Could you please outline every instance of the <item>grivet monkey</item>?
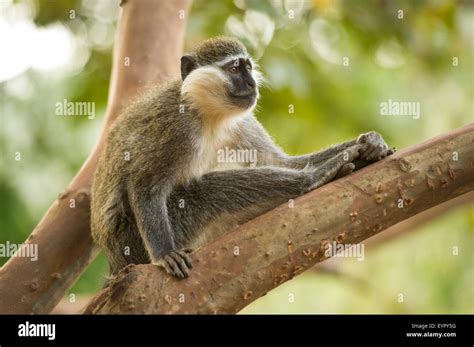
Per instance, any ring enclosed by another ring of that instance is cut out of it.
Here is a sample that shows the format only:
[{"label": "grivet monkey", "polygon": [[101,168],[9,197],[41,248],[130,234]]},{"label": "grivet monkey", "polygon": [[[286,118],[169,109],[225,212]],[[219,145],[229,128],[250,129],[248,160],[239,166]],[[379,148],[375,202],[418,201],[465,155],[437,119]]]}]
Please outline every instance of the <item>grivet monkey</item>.
[{"label": "grivet monkey", "polygon": [[[152,263],[162,267],[169,273],[180,278],[188,277],[192,265],[190,250],[227,231],[291,199],[319,187],[364,165],[379,160],[393,152],[376,131],[362,134],[358,138],[315,153],[299,156],[290,156],[277,146],[253,114],[259,94],[258,86],[262,78],[243,44],[235,38],[220,37],[205,41],[192,53],[181,57],[181,80],[171,82],[161,87],[153,88],[130,105],[118,118],[110,130],[93,179],[91,215],[92,237],[107,252],[112,276],[128,264]],[[257,162],[220,163],[217,153],[225,148],[237,151],[254,151]]]}]

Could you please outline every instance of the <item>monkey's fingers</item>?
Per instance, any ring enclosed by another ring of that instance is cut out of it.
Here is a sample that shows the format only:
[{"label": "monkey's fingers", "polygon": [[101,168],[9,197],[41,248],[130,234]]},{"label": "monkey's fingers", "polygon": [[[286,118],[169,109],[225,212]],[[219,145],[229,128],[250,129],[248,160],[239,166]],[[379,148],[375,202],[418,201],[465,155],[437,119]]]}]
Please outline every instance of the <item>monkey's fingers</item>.
[{"label": "monkey's fingers", "polygon": [[363,159],[371,161],[376,160],[378,156],[380,156],[383,151],[383,149],[379,146],[374,146],[370,148],[369,148],[367,152],[365,152],[362,156]]},{"label": "monkey's fingers", "polygon": [[369,150],[370,150],[371,146],[369,143],[360,143],[359,146],[359,154],[362,155]]},{"label": "monkey's fingers", "polygon": [[342,166],[335,178],[340,178],[345,176],[353,172],[355,168],[355,164],[351,162],[352,163],[347,163]]},{"label": "monkey's fingers", "polygon": [[373,146],[366,151],[368,152],[363,153],[362,158],[369,161],[377,161],[382,159],[386,157],[387,155],[392,154],[392,152],[388,147],[387,145],[383,143],[384,144],[380,144]]},{"label": "monkey's fingers", "polygon": [[351,162],[346,164],[341,168],[340,172],[345,174],[350,173],[355,169],[355,164]]},{"label": "monkey's fingers", "polygon": [[367,137],[369,136],[365,133],[360,135],[359,136],[356,141],[356,143],[366,143],[367,141]]},{"label": "monkey's fingers", "polygon": [[361,153],[365,147],[367,145],[365,144],[357,144],[355,145],[347,148],[344,152],[340,153],[345,162],[351,162],[359,157],[360,157]]},{"label": "monkey's fingers", "polygon": [[321,166],[316,169],[312,174],[312,182],[308,189],[305,192],[313,190],[333,180],[341,169],[343,167],[359,157],[362,145],[358,144],[348,148],[334,157],[328,160]]},{"label": "monkey's fingers", "polygon": [[359,143],[374,143],[376,140],[377,142],[379,138],[381,138],[380,134],[379,134],[374,131],[371,131],[360,135],[357,140],[356,142]]}]

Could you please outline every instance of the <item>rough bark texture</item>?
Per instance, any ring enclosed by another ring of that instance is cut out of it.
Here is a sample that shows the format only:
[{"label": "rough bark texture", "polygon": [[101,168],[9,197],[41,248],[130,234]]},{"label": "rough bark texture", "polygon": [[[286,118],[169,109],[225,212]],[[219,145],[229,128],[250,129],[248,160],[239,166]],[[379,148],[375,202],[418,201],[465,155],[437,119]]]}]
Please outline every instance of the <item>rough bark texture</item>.
[{"label": "rough bark texture", "polygon": [[414,217],[403,221],[391,227],[382,233],[378,234],[371,238],[367,244],[370,248],[379,246],[379,245],[390,241],[403,235],[407,235],[416,230],[420,227],[439,218],[448,213],[461,208],[464,206],[474,206],[474,191],[472,191],[452,199],[420,213]]},{"label": "rough bark texture", "polygon": [[100,292],[85,309],[84,313],[235,313],[269,291],[316,264],[326,259],[325,251],[332,242],[351,244],[358,243],[400,221],[408,218],[422,211],[474,189],[474,124],[462,128],[401,151],[360,171],[325,186],[295,200],[295,208],[283,205],[245,224],[192,253],[195,265],[189,278],[185,280],[179,280],[166,275],[163,270],[151,265],[129,266],[122,271],[111,287]]},{"label": "rough bark texture", "polygon": [[[49,313],[97,254],[90,235],[90,193],[91,181],[107,130],[118,114],[121,108],[143,87],[151,83],[160,83],[171,77],[180,77],[179,63],[183,46],[186,20],[181,18],[183,13],[187,16],[191,0],[162,1],[138,1],[130,0],[123,3],[123,12],[118,25],[108,105],[104,125],[98,142],[81,169],[67,188],[52,205],[29,237],[25,243],[37,243],[39,258],[35,263],[28,258],[12,257],[0,270],[0,313]],[[70,199],[75,199],[75,208],[70,208]],[[129,65],[124,63],[129,57]]]},{"label": "rough bark texture", "polygon": [[[365,250],[369,251],[395,239],[402,237],[418,230],[424,225],[432,222],[455,210],[463,208],[465,206],[474,206],[474,191],[472,191],[435,206],[416,215],[400,222],[390,227],[383,232],[375,235],[365,242]],[[334,257],[316,265],[313,269],[315,273],[322,272],[336,275],[340,277],[347,277],[346,273],[339,271],[339,267],[345,258],[341,257]]]}]

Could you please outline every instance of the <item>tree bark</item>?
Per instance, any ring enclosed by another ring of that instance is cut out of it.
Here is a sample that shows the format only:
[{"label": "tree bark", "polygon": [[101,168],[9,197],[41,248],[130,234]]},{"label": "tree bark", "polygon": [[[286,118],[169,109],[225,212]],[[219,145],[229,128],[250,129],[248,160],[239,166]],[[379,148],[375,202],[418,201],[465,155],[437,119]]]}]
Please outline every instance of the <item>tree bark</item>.
[{"label": "tree bark", "polygon": [[326,251],[335,244],[356,244],[403,220],[434,206],[473,190],[474,186],[474,123],[401,151],[364,169],[320,188],[295,200],[294,208],[283,205],[235,229],[192,253],[194,264],[190,277],[182,281],[169,276],[161,269],[152,265],[130,265],[121,272],[111,286],[98,294],[85,309],[85,313],[236,313],[269,291],[327,258]]},{"label": "tree bark", "polygon": [[[32,262],[29,258],[13,257],[0,269],[0,313],[49,313],[97,254],[98,250],[94,247],[90,233],[90,193],[91,181],[108,129],[123,107],[145,86],[151,83],[159,83],[171,78],[176,78],[180,76],[179,62],[183,46],[187,14],[192,0],[160,1],[141,1],[129,0],[124,3],[121,17],[118,24],[107,111],[100,137],[89,157],[68,187],[51,206],[27,240],[27,244],[38,244],[38,261]],[[75,207],[70,209],[71,199],[74,199]]]},{"label": "tree bark", "polygon": [[[386,229],[383,233],[379,233],[368,239],[365,245],[365,250],[371,250],[383,244],[416,231],[425,224],[433,222],[447,214],[457,209],[460,209],[466,206],[474,206],[474,191],[472,191],[442,203],[420,213],[410,218],[404,220]],[[339,271],[339,265],[343,262],[343,258],[334,257],[324,262],[318,264],[312,269],[316,273],[323,272],[327,274],[333,274],[342,277],[348,275],[343,272]]]}]

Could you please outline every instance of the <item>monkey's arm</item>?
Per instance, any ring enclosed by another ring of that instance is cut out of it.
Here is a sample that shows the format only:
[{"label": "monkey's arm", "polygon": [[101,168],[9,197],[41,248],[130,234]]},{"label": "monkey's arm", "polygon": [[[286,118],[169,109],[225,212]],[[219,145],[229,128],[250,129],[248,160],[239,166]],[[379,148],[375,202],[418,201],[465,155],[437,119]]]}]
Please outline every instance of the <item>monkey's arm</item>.
[{"label": "monkey's arm", "polygon": [[[362,145],[361,154],[360,158],[354,161],[354,166],[353,170],[359,169],[371,163],[382,159],[388,155],[393,154],[394,151],[389,148],[380,134],[373,131],[362,134],[355,140],[348,141],[340,144],[334,145],[324,150],[313,153],[300,156],[287,156],[283,158],[282,162],[284,166],[299,168],[309,165],[317,165],[340,153],[344,153],[349,147],[358,144]],[[350,171],[342,174],[346,174],[350,172]]]},{"label": "monkey's arm", "polygon": [[314,153],[298,156],[289,156],[275,144],[262,125],[253,117],[246,121],[252,124],[246,128],[245,136],[241,136],[239,140],[250,148],[256,149],[258,154],[257,159],[259,166],[272,165],[297,169],[302,169],[309,165],[312,166],[317,166],[323,163],[339,154],[344,152],[348,148],[357,144],[362,145],[360,158],[355,161],[351,170],[346,170],[348,173],[354,169],[358,169],[395,152],[390,149],[380,134],[373,131],[359,135],[357,139],[334,145],[328,148]]},{"label": "monkey's arm", "polygon": [[291,199],[331,181],[342,167],[359,156],[360,144],[347,148],[348,157],[346,158],[341,154],[337,155],[318,167],[305,170],[299,170],[275,167],[263,167],[211,172],[185,186],[178,187],[172,192],[168,201],[170,217],[175,233],[179,238],[175,242],[182,247],[195,246],[194,241],[200,239],[203,232],[211,226],[226,231],[259,215]]},{"label": "monkey's arm", "polygon": [[357,142],[357,140],[353,140],[334,145],[326,149],[312,153],[298,156],[284,156],[281,160],[281,164],[284,166],[296,168],[303,168],[308,165],[317,165],[341,153],[349,147],[355,145]]}]

